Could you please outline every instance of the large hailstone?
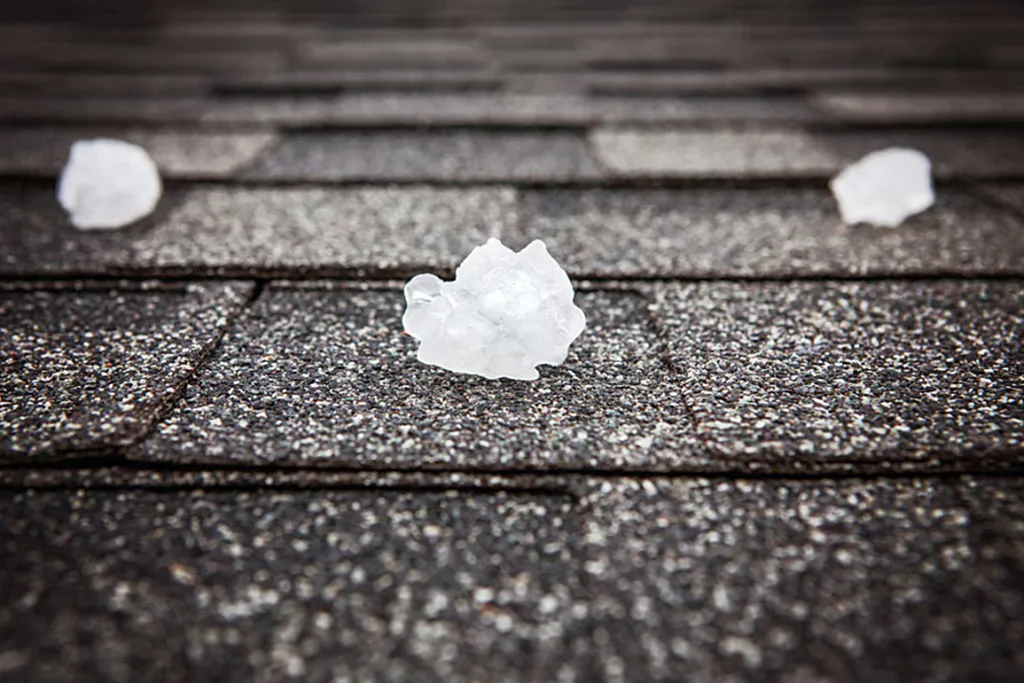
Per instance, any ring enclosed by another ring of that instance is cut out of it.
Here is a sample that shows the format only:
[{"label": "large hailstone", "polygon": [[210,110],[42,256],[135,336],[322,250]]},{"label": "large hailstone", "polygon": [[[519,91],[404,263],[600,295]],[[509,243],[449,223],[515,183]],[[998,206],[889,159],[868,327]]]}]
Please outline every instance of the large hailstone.
[{"label": "large hailstone", "polygon": [[931,165],[927,156],[917,150],[902,148],[889,148],[871,153],[846,168],[830,181],[830,187],[837,200],[843,221],[848,224],[866,223],[883,227],[896,227],[908,218],[931,207],[935,199],[931,176]]},{"label": "large hailstone", "polygon": [[149,215],[156,207],[162,192],[162,184],[156,164],[143,148],[127,142],[111,139],[93,139],[76,142],[72,145],[68,161],[60,177],[58,188],[58,201],[69,214],[72,224],[81,229],[110,229],[122,227]]},{"label": "large hailstone", "polygon": [[417,357],[421,362],[461,373],[479,375],[491,379],[502,377],[529,380],[538,379],[537,364],[559,365],[566,359],[569,346],[585,328],[585,315],[573,302],[574,290],[567,275],[549,254],[543,242],[534,241],[517,254],[492,237],[485,245],[475,248],[457,269],[454,282],[443,281],[432,274],[417,275],[405,285],[406,310],[402,320],[405,330],[420,342]]}]

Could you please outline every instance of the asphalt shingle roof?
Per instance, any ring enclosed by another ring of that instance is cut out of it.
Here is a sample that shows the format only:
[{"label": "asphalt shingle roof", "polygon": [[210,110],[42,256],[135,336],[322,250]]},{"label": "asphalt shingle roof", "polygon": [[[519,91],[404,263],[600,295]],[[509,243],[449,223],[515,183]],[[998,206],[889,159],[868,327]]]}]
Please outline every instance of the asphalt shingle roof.
[{"label": "asphalt shingle roof", "polygon": [[[392,12],[378,2],[345,11],[301,0],[278,12],[217,11],[208,0],[183,0],[155,15],[143,4],[118,3],[120,26],[74,22],[75,7],[29,20],[27,15],[0,25],[0,587],[0,680],[335,681],[395,680],[494,681],[1020,681],[1023,677],[1024,443],[1024,212],[1019,2],[835,5],[630,2],[629,12],[590,3],[447,3]],[[491,235],[516,248],[541,238],[574,279],[589,324],[562,367],[543,368],[538,382],[486,381],[420,365],[401,326],[403,279],[420,271],[449,276],[462,257]],[[167,191],[154,215],[119,231],[73,229],[54,199],[54,183],[74,139],[119,136],[147,147],[160,165]],[[896,230],[841,225],[826,180],[861,154],[892,144],[920,148],[935,161],[937,205]]]}]

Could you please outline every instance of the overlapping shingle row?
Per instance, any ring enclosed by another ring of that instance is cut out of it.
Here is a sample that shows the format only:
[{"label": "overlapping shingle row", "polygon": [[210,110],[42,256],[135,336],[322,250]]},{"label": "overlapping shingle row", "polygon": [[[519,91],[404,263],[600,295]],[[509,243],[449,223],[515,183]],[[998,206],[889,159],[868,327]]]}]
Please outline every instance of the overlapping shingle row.
[{"label": "overlapping shingle row", "polygon": [[[320,18],[202,13],[127,31],[27,23],[0,27],[0,324],[0,585],[13,597],[0,605],[0,679],[27,680],[632,680],[936,681],[1020,679],[1024,421],[1024,233],[1020,21],[1010,2],[848,9],[846,20],[804,2],[763,23],[754,4],[631,3],[631,21],[577,21],[573,5],[545,8],[547,21],[519,23],[537,8],[449,2],[433,16],[489,19],[468,29],[366,29]],[[416,271],[447,272],[489,235],[518,248],[539,237],[577,281],[589,326],[562,367],[545,369],[537,383],[489,382],[419,365],[401,326],[401,279]],[[168,184],[156,214],[119,232],[80,232],[67,225],[52,188],[72,140],[99,135],[126,138],[151,150]],[[825,180],[859,155],[888,144],[914,145],[932,156],[939,181],[937,206],[896,230],[842,226]]]}]

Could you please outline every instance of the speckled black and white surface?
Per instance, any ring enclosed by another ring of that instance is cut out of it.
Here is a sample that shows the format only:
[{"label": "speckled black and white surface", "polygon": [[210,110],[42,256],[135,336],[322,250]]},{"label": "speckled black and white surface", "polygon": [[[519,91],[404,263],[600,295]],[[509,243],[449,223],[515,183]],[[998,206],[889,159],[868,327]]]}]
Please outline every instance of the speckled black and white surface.
[{"label": "speckled black and white surface", "polygon": [[531,680],[558,680],[560,670],[571,669],[563,651],[576,597],[572,545],[579,534],[570,498],[557,495],[452,492],[354,491],[283,493],[38,492],[0,493],[0,508],[7,523],[0,532],[0,577],[10,598],[0,608],[0,669],[17,680],[60,681],[80,679],[134,682],[144,675],[167,681],[497,680],[510,669]]},{"label": "speckled black and white surface", "polygon": [[[280,12],[219,11],[221,0],[178,0],[173,8],[109,0],[102,7],[44,0],[0,10],[0,598],[0,681],[605,681],[1018,683],[1024,679],[1024,442],[1024,233],[1021,3],[1007,0],[883,4],[666,2],[596,3],[336,3],[296,0]],[[574,278],[589,325],[564,364],[531,383],[478,380],[419,365],[400,323],[403,279],[418,271],[448,275],[469,250],[491,235],[516,248],[540,237]],[[118,136],[146,146],[163,170],[165,195],[153,216],[118,231],[76,231],[55,202],[54,183],[74,139]],[[876,148],[914,146],[933,158],[938,203],[896,230],[841,225],[826,181],[845,164]]]},{"label": "speckled black and white surface", "polygon": [[766,469],[885,461],[898,469],[902,463],[963,464],[967,460],[991,458],[1019,468],[1024,437],[1024,356],[1020,353],[1024,326],[1024,289],[1020,281],[984,282],[964,280],[927,282],[775,283],[705,283],[656,287],[656,316],[664,327],[670,355],[696,419],[699,434],[719,457]]},{"label": "speckled black and white surface", "polygon": [[826,188],[798,190],[766,189],[615,190],[539,190],[523,192],[520,211],[524,238],[544,240],[551,252],[559,255],[568,271],[586,276],[637,277],[758,277],[958,275],[1024,274],[1024,220],[980,198],[954,191],[941,192],[936,207],[907,221],[898,231],[864,225],[845,226],[838,214],[835,201]]},{"label": "speckled black and white surface", "polygon": [[43,459],[80,452],[87,454],[129,444],[143,435],[161,409],[171,402],[183,384],[219,340],[231,315],[237,312],[251,288],[244,283],[223,282],[206,285],[122,287],[95,285],[49,291],[30,287],[0,291],[0,462],[21,459]]},{"label": "speckled black and white surface", "polygon": [[381,132],[377,131],[296,133],[290,135],[245,172],[245,177],[256,180],[347,181],[379,182],[400,181],[458,181],[467,182],[496,181],[560,181],[597,179],[606,173],[591,155],[584,136],[572,131],[534,131],[528,130],[484,131],[454,129],[434,132],[412,131]]},{"label": "speckled black and white surface", "polygon": [[[580,659],[588,680],[676,680],[683,670],[690,680],[899,681],[1011,680],[1024,666],[1018,643],[1024,635],[1018,616],[1024,606],[1019,586],[1024,571],[1019,552],[1007,539],[1019,535],[1021,486],[983,480],[819,480],[815,481],[658,479],[602,482],[579,505],[585,520],[581,545],[582,590],[593,597],[586,626],[590,648]],[[993,513],[975,514],[1009,498],[1016,502]]]},{"label": "speckled black and white surface", "polygon": [[1020,487],[986,479],[830,480],[613,479],[586,481],[580,495],[440,490],[209,491],[0,492],[0,505],[8,522],[0,532],[0,576],[19,598],[0,606],[4,671],[41,680],[91,679],[136,680],[142,670],[166,680],[484,680],[515,672],[515,680],[675,680],[683,669],[695,680],[744,680],[787,675],[799,680],[852,680],[866,672],[883,681],[1005,680],[1022,666],[1019,580],[1024,569],[1011,541],[1021,525]]},{"label": "speckled black and white surface", "polygon": [[330,187],[239,187],[228,184],[179,184],[167,190],[155,215],[120,231],[75,231],[53,199],[52,187],[23,182],[0,187],[0,220],[16,229],[0,231],[0,273],[11,275],[109,276],[140,275],[278,277],[402,277],[429,269],[451,271],[471,249],[493,235],[515,249],[540,238],[573,277],[617,278],[975,276],[1024,275],[1024,218],[1000,200],[1012,201],[1013,184],[979,192],[943,191],[934,209],[910,219],[900,230],[842,225],[833,197],[824,189],[533,189],[507,185],[444,187],[425,185]]},{"label": "speckled black and white surface", "polygon": [[621,467],[660,468],[698,462],[699,448],[680,387],[662,365],[658,338],[649,321],[644,298],[630,292],[589,292],[577,295],[577,303],[588,315],[588,326],[561,368],[541,368],[543,378],[532,383],[459,376],[415,361],[415,340],[401,332],[400,317],[405,304],[400,291],[361,291],[324,285],[298,288],[277,285],[267,290],[236,325],[170,414],[130,455],[136,459],[199,462],[272,463],[391,469],[541,470]]},{"label": "speckled black and white surface", "polygon": [[272,124],[290,127],[338,126],[347,127],[414,126],[549,126],[576,127],[605,123],[669,123],[790,122],[813,121],[813,111],[801,100],[793,98],[767,98],[756,100],[732,98],[705,98],[686,100],[675,98],[640,98],[567,93],[560,87],[544,92],[500,92],[443,94],[375,93],[338,96],[315,95],[299,99],[267,97],[234,98],[211,106],[202,121],[214,123]]},{"label": "speckled black and white surface", "polygon": [[138,267],[172,268],[187,272],[197,269],[286,272],[302,270],[354,273],[387,271],[416,272],[431,268],[453,269],[474,248],[493,236],[508,241],[515,238],[518,211],[515,190],[509,187],[443,188],[423,187],[371,187],[344,189],[236,189],[228,187],[198,188],[187,194],[179,207],[155,228],[132,244],[129,263]]},{"label": "speckled black and white surface", "polygon": [[1012,132],[980,130],[967,133],[955,128],[941,132],[928,130],[864,131],[817,131],[791,127],[772,126],[761,129],[755,127],[714,129],[609,127],[595,129],[590,138],[597,158],[618,177],[706,179],[827,179],[866,154],[883,147],[900,146],[919,149],[930,157],[936,177],[961,179],[1018,177],[1024,169],[1021,153],[1024,149],[1020,136]]}]

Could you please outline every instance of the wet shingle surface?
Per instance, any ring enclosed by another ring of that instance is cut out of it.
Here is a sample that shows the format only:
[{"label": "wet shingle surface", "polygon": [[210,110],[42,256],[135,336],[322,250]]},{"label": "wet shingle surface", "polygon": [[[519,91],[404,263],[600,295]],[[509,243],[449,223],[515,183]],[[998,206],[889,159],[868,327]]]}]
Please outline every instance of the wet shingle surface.
[{"label": "wet shingle surface", "polygon": [[265,180],[288,179],[310,181],[558,181],[598,178],[604,172],[591,156],[583,136],[572,132],[514,131],[506,132],[456,130],[431,132],[361,132],[292,134],[246,172],[248,178]]},{"label": "wet shingle surface", "polygon": [[1010,274],[1024,274],[1024,224],[1019,217],[968,194],[955,191],[941,192],[935,208],[908,221],[898,230],[842,225],[833,196],[826,190],[796,190],[772,189],[616,190],[525,190],[520,203],[524,238],[543,239],[552,253],[557,254],[569,271],[581,275],[691,277],[769,276],[773,277]]},{"label": "wet shingle surface", "polygon": [[1022,562],[1014,543],[1020,543],[1020,506],[1000,509],[1001,529],[974,518],[974,511],[989,509],[993,499],[1019,499],[1020,492],[985,480],[961,483],[936,480],[874,480],[762,481],[682,480],[610,481],[600,485],[580,504],[584,516],[581,589],[593,597],[587,621],[590,648],[578,659],[585,680],[677,680],[681,670],[692,680],[897,681],[1013,680],[1024,668],[1017,642],[1024,637],[1020,621]]},{"label": "wet shingle surface", "polygon": [[0,445],[0,460],[48,458],[108,451],[141,437],[214,345],[249,292],[248,284],[226,283],[205,285],[193,284],[183,287],[90,286],[44,291],[31,288],[0,290]]},{"label": "wet shingle surface", "polygon": [[665,286],[656,290],[657,317],[666,330],[670,356],[696,417],[700,434],[719,456],[744,468],[817,468],[865,465],[970,467],[975,461],[1019,467],[1024,433],[1024,361],[1019,350],[1024,330],[1024,289],[1019,282],[938,281],[932,282],[770,283],[709,283]]},{"label": "wet shingle surface", "polygon": [[0,606],[0,657],[5,675],[31,681],[101,680],[130,682],[148,676],[167,681],[496,680],[512,669],[526,680],[557,680],[574,595],[570,541],[576,537],[569,497],[537,495],[334,491],[291,494],[259,493],[0,493],[0,508],[6,521],[0,533],[0,579],[12,598]]},{"label": "wet shingle surface", "polygon": [[355,291],[350,289],[274,287],[267,291],[233,330],[171,414],[131,455],[136,459],[255,464],[284,463],[388,469],[575,469],[583,467],[664,467],[693,461],[697,447],[679,385],[663,369],[656,335],[648,321],[644,300],[634,293],[597,292],[578,295],[578,304],[588,316],[588,327],[561,368],[541,368],[542,380],[530,383],[462,376],[417,363],[414,341],[401,332],[402,296],[396,291]]}]

